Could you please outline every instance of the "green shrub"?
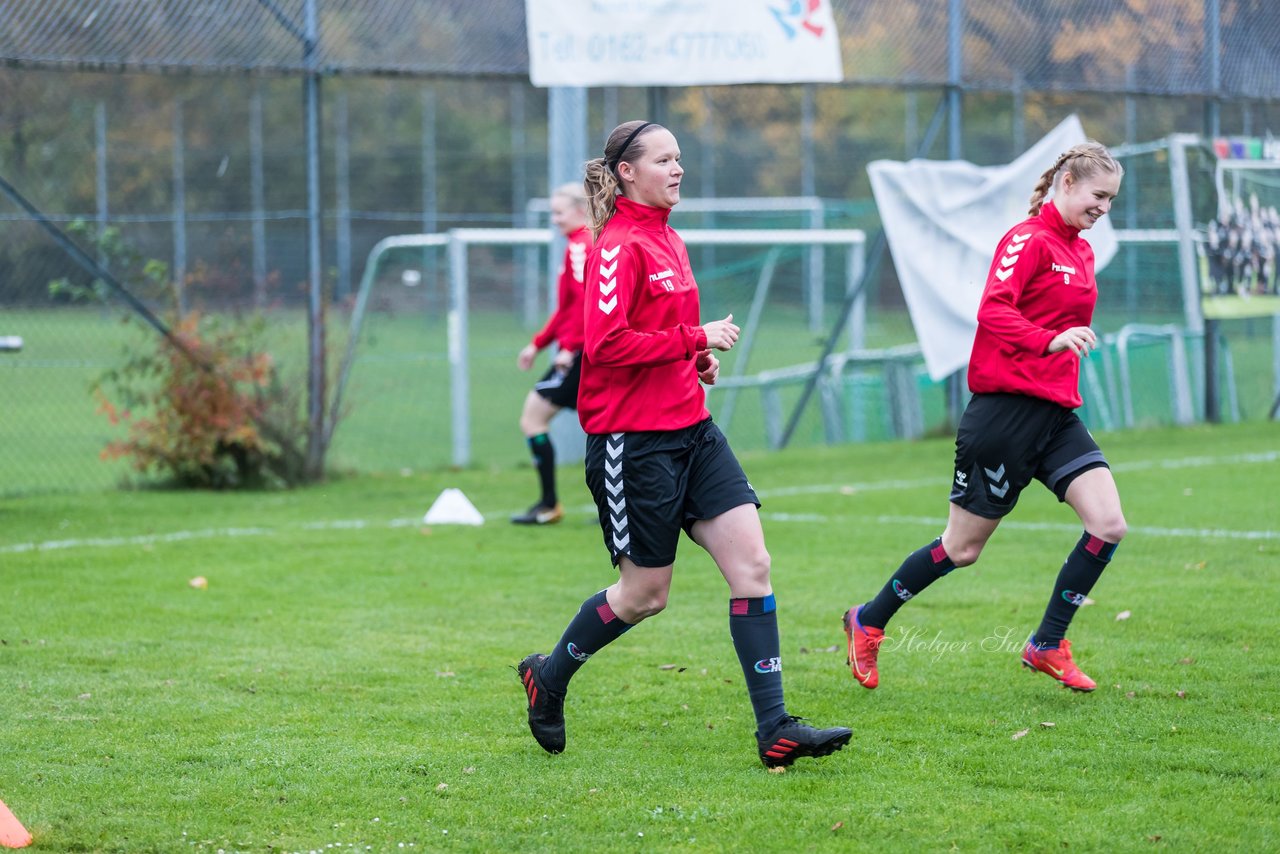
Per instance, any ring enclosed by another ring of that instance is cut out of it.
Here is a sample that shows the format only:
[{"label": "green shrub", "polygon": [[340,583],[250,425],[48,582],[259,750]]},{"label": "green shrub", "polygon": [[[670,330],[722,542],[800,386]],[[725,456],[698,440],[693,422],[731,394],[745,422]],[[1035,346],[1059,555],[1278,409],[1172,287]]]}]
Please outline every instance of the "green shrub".
[{"label": "green shrub", "polygon": [[273,358],[255,344],[262,328],[261,321],[241,322],[232,328],[192,311],[172,326],[172,338],[159,337],[153,351],[131,354],[121,368],[108,371],[93,387],[100,411],[114,424],[128,426],[128,437],[110,442],[101,454],[107,459],[127,458],[138,472],[168,474],[178,485],[219,488],[295,484],[304,481],[304,458],[295,437],[306,436],[298,398],[281,379]]},{"label": "green shrub", "polygon": [[[165,475],[181,486],[221,488],[296,484],[306,480],[305,455],[298,447],[307,433],[299,397],[280,377],[274,358],[260,346],[265,323],[259,318],[226,322],[193,311],[180,314],[175,308],[167,335],[156,335],[153,350],[126,349],[123,366],[106,371],[91,387],[100,411],[114,425],[125,425],[127,437],[109,442],[102,452],[103,459],[126,458],[139,473]],[[115,227],[99,232],[80,219],[67,227],[68,235],[92,247],[118,280],[126,280],[150,295],[163,294],[176,306],[181,302],[165,262],[144,258],[124,241]],[[115,289],[100,277],[85,284],[63,277],[49,283],[48,290],[53,299],[108,303]],[[129,314],[124,321],[141,323],[140,315]]]}]

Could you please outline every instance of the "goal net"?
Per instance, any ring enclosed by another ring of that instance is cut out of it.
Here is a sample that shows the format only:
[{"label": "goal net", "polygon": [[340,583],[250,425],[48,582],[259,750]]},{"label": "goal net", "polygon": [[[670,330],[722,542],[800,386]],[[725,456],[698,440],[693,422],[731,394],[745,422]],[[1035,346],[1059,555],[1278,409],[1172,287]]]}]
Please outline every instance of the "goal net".
[{"label": "goal net", "polygon": [[1203,314],[1209,318],[1262,316],[1280,313],[1280,276],[1277,269],[1277,255],[1280,250],[1280,160],[1224,159],[1218,161],[1215,171],[1216,215],[1203,225],[1201,276]]},{"label": "goal net", "polygon": [[[545,312],[528,322],[524,275],[531,264],[541,284],[559,272],[550,229],[537,229],[457,229],[439,235],[407,235],[385,239],[370,255],[353,312],[349,349],[339,373],[342,417],[331,450],[334,464],[389,471],[472,464],[501,465],[524,463],[527,455],[517,423],[523,400],[549,362],[544,353],[528,374],[516,368],[516,355],[546,318]],[[799,399],[805,377],[783,369],[811,369],[822,353],[828,329],[864,270],[865,235],[855,229],[704,229],[679,228],[693,258],[704,320],[732,315],[745,332],[736,349],[721,355],[721,384],[709,393],[708,406],[741,450],[775,446],[778,426]],[[827,442],[839,431],[841,441],[894,435],[881,428],[893,415],[879,386],[857,392],[878,403],[862,424],[847,414],[851,407],[840,400],[809,408],[797,429],[798,444]],[[862,366],[847,356],[903,332],[882,330],[861,299],[852,307],[838,351],[851,366],[842,382],[857,385],[883,383],[881,365]],[[825,307],[826,322],[816,334],[811,327],[815,300]],[[563,413],[559,428],[570,437],[578,428],[573,413]],[[821,274],[815,293],[811,271],[816,255]],[[714,264],[699,265],[705,251],[714,250]],[[572,442],[560,443],[570,451],[561,461],[574,460]],[[910,354],[896,354],[896,364],[911,361]]]}]

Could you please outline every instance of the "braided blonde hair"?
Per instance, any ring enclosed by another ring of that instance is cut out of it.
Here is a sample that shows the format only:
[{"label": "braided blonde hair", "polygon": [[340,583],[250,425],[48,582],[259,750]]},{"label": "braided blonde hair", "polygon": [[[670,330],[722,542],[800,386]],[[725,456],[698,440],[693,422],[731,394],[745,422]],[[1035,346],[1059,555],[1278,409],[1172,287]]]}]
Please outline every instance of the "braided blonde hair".
[{"label": "braided blonde hair", "polygon": [[1046,196],[1051,188],[1056,188],[1063,174],[1069,172],[1077,180],[1085,180],[1101,172],[1105,172],[1123,176],[1124,170],[1122,166],[1103,145],[1094,141],[1089,141],[1073,146],[1059,156],[1053,165],[1042,174],[1031,195],[1029,216],[1038,215]]},{"label": "braided blonde hair", "polygon": [[[601,232],[616,211],[616,199],[621,184],[617,172],[618,164],[640,154],[643,150],[642,140],[651,132],[664,129],[661,125],[635,120],[618,125],[609,135],[604,146],[604,155],[587,161],[583,186],[586,195],[588,219],[594,239],[598,239]],[[633,133],[646,125],[641,132],[632,137]]]}]

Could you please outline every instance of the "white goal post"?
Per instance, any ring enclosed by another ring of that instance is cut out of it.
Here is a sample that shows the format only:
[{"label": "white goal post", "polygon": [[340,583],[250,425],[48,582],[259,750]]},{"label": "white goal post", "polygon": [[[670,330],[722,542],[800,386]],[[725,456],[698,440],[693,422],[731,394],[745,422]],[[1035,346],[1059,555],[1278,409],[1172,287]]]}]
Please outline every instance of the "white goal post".
[{"label": "white goal post", "polygon": [[[385,253],[398,249],[440,247],[446,249],[449,271],[447,326],[453,466],[465,466],[471,463],[470,413],[470,376],[467,358],[469,289],[468,250],[472,245],[550,247],[553,239],[551,229],[459,228],[440,234],[395,235],[378,242],[369,253],[358,291],[349,334],[331,409],[330,424],[336,424],[344,390],[350,373],[378,263]],[[819,247],[830,246],[845,247],[846,288],[850,290],[858,286],[865,268],[865,232],[855,229],[686,229],[679,233],[687,246],[752,246],[763,250],[787,246]],[[861,348],[865,343],[865,295],[858,298],[850,312],[849,335],[851,348]],[[755,305],[744,329],[744,338],[751,336],[760,318],[760,311]]]}]

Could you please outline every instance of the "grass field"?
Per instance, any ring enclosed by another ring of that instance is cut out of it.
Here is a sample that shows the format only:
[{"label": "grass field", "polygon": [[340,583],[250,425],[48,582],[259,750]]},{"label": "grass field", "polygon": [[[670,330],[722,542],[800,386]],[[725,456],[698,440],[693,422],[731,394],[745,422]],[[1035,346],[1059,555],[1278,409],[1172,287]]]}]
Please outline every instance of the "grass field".
[{"label": "grass field", "polygon": [[[1262,851],[1280,848],[1277,712],[1280,707],[1280,575],[1280,427],[1257,424],[1102,435],[1126,504],[1131,533],[1071,629],[1078,659],[1101,687],[1078,696],[1018,667],[1016,646],[1038,621],[1055,572],[1080,532],[1072,514],[1039,488],[1030,489],[976,566],[958,571],[907,606],[892,625],[876,692],[856,686],[845,668],[840,612],[872,594],[905,554],[941,530],[952,443],[945,440],[742,455],[762,499],[781,625],[789,709],[824,725],[851,725],[855,740],[841,753],[770,775],[756,759],[749,706],[728,636],[725,586],[704,553],[684,542],[669,609],[599,654],[575,679],[567,703],[569,750],[546,756],[530,738],[513,665],[527,652],[547,649],[581,601],[613,578],[577,468],[560,471],[569,513],[562,525],[537,531],[509,526],[503,516],[524,506],[534,479],[527,468],[352,477],[289,493],[96,492],[0,499],[0,796],[36,836],[34,851],[854,851]],[[421,527],[421,514],[444,487],[461,487],[490,520],[481,528]]]}]

